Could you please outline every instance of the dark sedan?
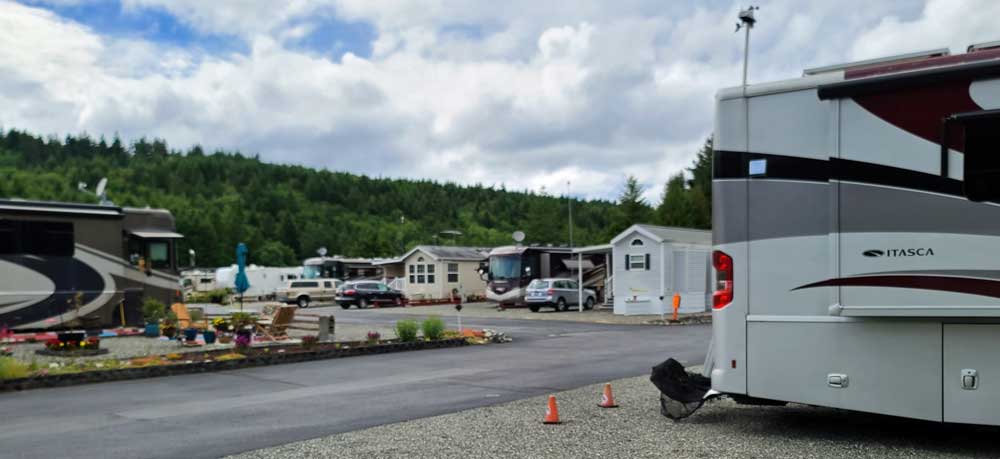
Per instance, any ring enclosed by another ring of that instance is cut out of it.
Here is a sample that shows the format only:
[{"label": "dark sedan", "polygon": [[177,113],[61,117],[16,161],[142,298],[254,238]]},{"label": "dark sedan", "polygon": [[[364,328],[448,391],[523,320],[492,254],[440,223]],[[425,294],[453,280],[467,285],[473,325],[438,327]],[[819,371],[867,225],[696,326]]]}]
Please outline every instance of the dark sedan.
[{"label": "dark sedan", "polygon": [[395,290],[380,282],[368,281],[352,281],[344,284],[338,288],[336,296],[336,301],[342,308],[347,309],[352,306],[356,306],[360,309],[368,308],[370,305],[381,306],[386,306],[390,305],[401,306],[405,303],[404,296],[402,292]]}]

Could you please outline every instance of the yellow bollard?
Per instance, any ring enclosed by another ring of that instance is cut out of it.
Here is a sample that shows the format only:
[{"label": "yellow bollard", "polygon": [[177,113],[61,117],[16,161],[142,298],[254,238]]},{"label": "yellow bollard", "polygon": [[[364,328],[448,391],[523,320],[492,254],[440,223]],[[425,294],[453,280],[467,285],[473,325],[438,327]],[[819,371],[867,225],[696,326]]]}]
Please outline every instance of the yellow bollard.
[{"label": "yellow bollard", "polygon": [[126,325],[125,315],[124,308],[124,298],[120,303],[120,312],[121,326],[123,329]]},{"label": "yellow bollard", "polygon": [[673,299],[673,308],[672,321],[678,321],[678,315],[681,302],[681,298],[679,293],[675,292]]}]

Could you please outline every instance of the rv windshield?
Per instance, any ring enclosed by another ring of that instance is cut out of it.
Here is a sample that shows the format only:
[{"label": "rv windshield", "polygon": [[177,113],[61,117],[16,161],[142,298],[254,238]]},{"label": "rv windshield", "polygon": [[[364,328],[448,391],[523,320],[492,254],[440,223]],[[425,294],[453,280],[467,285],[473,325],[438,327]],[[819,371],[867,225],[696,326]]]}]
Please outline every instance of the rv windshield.
[{"label": "rv windshield", "polygon": [[515,279],[520,277],[521,263],[521,255],[506,255],[504,256],[496,256],[490,257],[490,274],[492,279]]},{"label": "rv windshield", "polygon": [[321,277],[321,267],[317,265],[305,265],[303,268],[303,272],[302,279],[316,279]]}]

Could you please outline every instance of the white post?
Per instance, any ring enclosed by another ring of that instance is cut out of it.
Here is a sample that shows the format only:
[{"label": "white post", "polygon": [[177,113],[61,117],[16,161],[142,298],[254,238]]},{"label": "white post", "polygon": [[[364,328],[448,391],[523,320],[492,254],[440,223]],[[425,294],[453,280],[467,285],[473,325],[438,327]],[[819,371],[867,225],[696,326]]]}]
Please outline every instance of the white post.
[{"label": "white post", "polygon": [[582,313],[584,309],[583,302],[584,304],[583,291],[583,287],[582,264],[582,252],[578,254],[578,311]]},{"label": "white post", "polygon": [[666,271],[665,269],[666,265],[665,253],[664,248],[665,244],[661,242],[660,245],[660,290],[661,312],[661,320],[665,321],[666,303],[665,281]]},{"label": "white post", "polygon": [[463,333],[462,321],[461,317],[461,313],[460,309],[457,313],[458,327],[460,335]]}]

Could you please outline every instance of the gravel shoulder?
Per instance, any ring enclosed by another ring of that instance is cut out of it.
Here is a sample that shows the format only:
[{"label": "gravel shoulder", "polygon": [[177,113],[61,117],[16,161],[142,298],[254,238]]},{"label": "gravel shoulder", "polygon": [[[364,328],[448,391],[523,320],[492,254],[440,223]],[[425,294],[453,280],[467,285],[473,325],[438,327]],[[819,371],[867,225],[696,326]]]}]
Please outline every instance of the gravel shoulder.
[{"label": "gravel shoulder", "polygon": [[244,453],[233,457],[245,459],[263,459],[293,457],[328,458],[436,458],[445,457],[510,458],[589,457],[612,458],[755,458],[788,457],[793,458],[834,457],[853,458],[996,457],[995,440],[1000,429],[941,424],[807,406],[765,407],[741,406],[727,399],[712,402],[684,421],[676,423],[660,415],[657,390],[645,376],[614,381],[615,396],[621,407],[612,410],[596,407],[602,385],[593,385],[556,394],[563,425],[541,425],[546,397],[536,397],[509,403],[373,428]]}]

